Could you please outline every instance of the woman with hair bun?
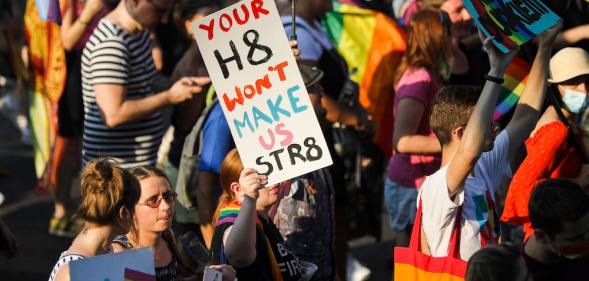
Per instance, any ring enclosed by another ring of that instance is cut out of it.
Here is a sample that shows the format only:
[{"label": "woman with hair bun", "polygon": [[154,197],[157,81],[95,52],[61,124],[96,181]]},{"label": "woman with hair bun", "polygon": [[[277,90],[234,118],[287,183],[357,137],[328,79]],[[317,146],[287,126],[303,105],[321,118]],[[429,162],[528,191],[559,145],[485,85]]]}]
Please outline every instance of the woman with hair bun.
[{"label": "woman with hair bun", "polygon": [[103,254],[109,253],[112,239],[117,235],[123,234],[129,231],[132,225],[135,207],[140,197],[140,187],[136,178],[111,158],[103,158],[89,162],[81,173],[81,203],[77,213],[79,222],[83,224],[83,229],[76,237],[69,248],[61,254],[50,275],[49,281],[70,281],[68,262]]}]

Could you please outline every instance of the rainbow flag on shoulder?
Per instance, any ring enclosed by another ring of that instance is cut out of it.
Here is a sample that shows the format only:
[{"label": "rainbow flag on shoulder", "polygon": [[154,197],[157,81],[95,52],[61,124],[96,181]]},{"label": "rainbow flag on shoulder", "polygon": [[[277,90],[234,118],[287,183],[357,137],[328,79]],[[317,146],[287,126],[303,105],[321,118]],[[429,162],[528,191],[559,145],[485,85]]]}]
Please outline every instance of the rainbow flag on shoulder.
[{"label": "rainbow flag on shoulder", "polygon": [[406,42],[405,33],[395,21],[384,14],[379,12],[359,7],[348,1],[334,2],[334,9],[326,15],[323,24],[330,38],[347,63],[350,71],[352,80],[358,83],[360,87],[359,101],[367,110],[373,114],[377,127],[375,141],[388,156],[390,156],[392,147],[393,106],[394,96],[393,75],[396,68],[400,62],[406,49]]}]

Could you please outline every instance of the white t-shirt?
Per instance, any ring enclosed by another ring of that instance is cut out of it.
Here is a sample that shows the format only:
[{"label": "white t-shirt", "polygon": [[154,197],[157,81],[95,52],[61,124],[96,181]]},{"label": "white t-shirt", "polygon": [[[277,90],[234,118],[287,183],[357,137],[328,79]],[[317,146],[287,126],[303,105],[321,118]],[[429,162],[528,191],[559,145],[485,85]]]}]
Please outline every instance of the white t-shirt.
[{"label": "white t-shirt", "polygon": [[426,235],[431,255],[435,257],[442,257],[447,256],[450,239],[455,223],[456,213],[459,206],[463,205],[461,222],[460,251],[461,259],[467,260],[478,250],[483,246],[489,244],[495,244],[499,236],[498,214],[495,208],[495,193],[501,183],[512,176],[509,158],[509,137],[505,130],[495,138],[494,147],[491,151],[482,153],[474,168],[474,177],[467,177],[463,188],[455,196],[453,201],[449,198],[446,179],[447,165],[442,168],[432,175],[427,177],[420,189],[417,204],[422,200],[422,226]]}]

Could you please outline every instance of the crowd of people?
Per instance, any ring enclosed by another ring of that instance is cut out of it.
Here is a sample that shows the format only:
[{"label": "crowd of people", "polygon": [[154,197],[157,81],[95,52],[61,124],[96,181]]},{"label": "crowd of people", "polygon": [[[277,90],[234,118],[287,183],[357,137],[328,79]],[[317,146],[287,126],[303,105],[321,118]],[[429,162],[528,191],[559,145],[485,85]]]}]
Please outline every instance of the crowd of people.
[{"label": "crowd of people", "polygon": [[[63,54],[64,83],[58,100],[51,101],[56,111],[55,136],[47,162],[39,174],[38,192],[51,192],[54,196],[54,212],[47,228],[52,235],[74,238],[70,247],[60,254],[48,280],[70,280],[68,262],[143,247],[153,248],[156,280],[200,280],[206,267],[223,272],[223,280],[366,280],[347,274],[351,211],[357,207],[349,186],[381,190],[383,205],[395,247],[407,247],[418,229],[420,251],[433,257],[447,257],[453,240],[458,242],[457,257],[467,263],[465,280],[582,280],[589,275],[589,92],[589,2],[583,0],[543,1],[562,18],[560,22],[521,47],[503,54],[476,26],[462,0],[275,0],[286,35],[296,29],[296,39],[289,42],[334,162],[332,166],[267,187],[267,178],[250,167],[244,167],[191,30],[192,22],[239,1],[185,0],[60,0],[59,46]],[[377,116],[358,101],[358,85],[351,78],[357,69],[348,62],[322,19],[342,3],[383,15],[404,30],[406,48],[389,78],[394,86],[383,93],[391,96],[390,115]],[[496,107],[505,91],[506,72],[516,59],[530,65],[520,93],[510,113],[497,116]],[[365,154],[376,132],[375,118],[392,125],[392,153]],[[33,77],[40,72],[31,32],[41,25],[28,22],[23,62]],[[13,255],[16,250],[14,236],[0,219],[0,251]],[[48,83],[34,78],[25,79],[11,61],[12,69],[2,69],[2,76],[35,83]],[[28,18],[39,10],[34,0],[26,1]],[[54,88],[31,85],[33,95]],[[369,166],[378,179],[363,179]],[[71,198],[71,188],[80,188],[80,198]],[[351,148],[345,142],[363,143]]]}]

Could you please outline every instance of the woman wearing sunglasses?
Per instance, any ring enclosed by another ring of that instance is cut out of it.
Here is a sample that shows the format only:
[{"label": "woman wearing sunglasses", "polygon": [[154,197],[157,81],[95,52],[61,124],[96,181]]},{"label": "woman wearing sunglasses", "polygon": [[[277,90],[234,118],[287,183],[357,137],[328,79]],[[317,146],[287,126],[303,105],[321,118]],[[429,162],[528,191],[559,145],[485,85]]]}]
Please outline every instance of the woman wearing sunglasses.
[{"label": "woman wearing sunglasses", "polygon": [[148,166],[139,166],[130,170],[131,174],[135,176],[139,182],[141,191],[141,195],[138,202],[134,208],[135,213],[133,226],[127,234],[116,236],[113,241],[112,247],[114,252],[119,252],[127,249],[149,247],[153,248],[155,258],[156,274],[156,280],[171,280],[169,281],[181,280],[181,270],[178,257],[175,250],[175,242],[171,230],[172,219],[174,214],[174,203],[177,195],[171,189],[170,184],[165,174],[158,169]]},{"label": "woman wearing sunglasses", "polygon": [[[138,203],[135,205],[133,225],[127,234],[117,236],[113,239],[112,248],[114,252],[118,252],[135,248],[152,247],[154,252],[156,280],[161,281],[191,280],[196,277],[188,278],[182,278],[182,270],[174,236],[171,228],[172,220],[174,216],[174,205],[177,195],[171,188],[169,180],[163,171],[150,166],[140,166],[131,169],[130,172],[139,182],[141,193]],[[224,281],[233,280],[235,276],[235,272],[231,266],[211,266],[215,269],[222,272]]]}]

